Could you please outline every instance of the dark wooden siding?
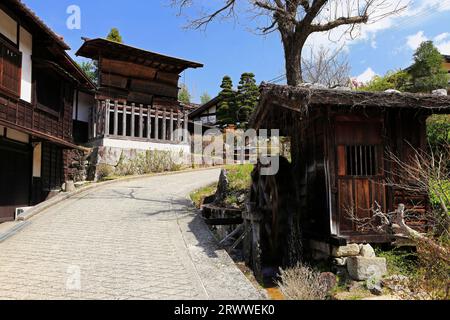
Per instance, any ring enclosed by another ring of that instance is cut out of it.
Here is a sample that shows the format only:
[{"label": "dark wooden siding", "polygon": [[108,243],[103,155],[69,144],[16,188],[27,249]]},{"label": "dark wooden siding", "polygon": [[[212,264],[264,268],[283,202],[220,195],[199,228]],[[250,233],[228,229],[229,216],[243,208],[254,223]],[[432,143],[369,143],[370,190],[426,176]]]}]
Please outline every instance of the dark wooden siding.
[{"label": "dark wooden siding", "polygon": [[33,188],[32,200],[33,204],[40,203],[48,198],[52,191],[59,191],[65,180],[65,166],[63,154],[63,149],[51,143],[45,142],[42,145],[42,157],[41,178],[33,178]]},{"label": "dark wooden siding", "polygon": [[18,207],[28,206],[30,199],[31,163],[31,147],[25,144],[10,142],[0,138],[0,223],[5,221],[14,220],[15,209]]}]

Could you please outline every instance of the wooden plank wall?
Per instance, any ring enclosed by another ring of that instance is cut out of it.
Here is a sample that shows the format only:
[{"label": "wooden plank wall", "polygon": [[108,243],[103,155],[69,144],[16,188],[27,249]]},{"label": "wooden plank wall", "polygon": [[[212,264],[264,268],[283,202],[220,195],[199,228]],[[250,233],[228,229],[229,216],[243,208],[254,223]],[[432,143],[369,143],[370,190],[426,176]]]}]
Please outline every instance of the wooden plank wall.
[{"label": "wooden plank wall", "polygon": [[132,63],[101,58],[100,63],[100,86],[106,88],[111,88],[113,91],[109,91],[111,100],[119,99],[123,99],[127,101],[146,104],[151,103],[153,97],[156,96],[168,97],[176,100],[178,95],[178,84],[179,74],[164,72],[148,66]]}]

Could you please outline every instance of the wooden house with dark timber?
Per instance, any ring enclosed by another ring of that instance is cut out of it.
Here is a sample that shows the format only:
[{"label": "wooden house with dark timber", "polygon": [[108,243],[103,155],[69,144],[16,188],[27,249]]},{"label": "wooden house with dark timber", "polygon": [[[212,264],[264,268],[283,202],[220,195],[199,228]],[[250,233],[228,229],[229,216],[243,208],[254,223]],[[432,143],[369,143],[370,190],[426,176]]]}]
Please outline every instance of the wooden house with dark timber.
[{"label": "wooden house with dark timber", "polygon": [[44,200],[55,190],[59,191],[68,174],[67,167],[68,151],[78,147],[73,142],[72,125],[72,115],[75,91],[81,89],[88,91],[95,90],[93,84],[66,52],[69,48],[65,42],[47,26],[29,9],[20,0],[1,0],[0,5],[0,222],[14,220],[16,209],[36,204]]},{"label": "wooden house with dark timber", "polygon": [[403,93],[376,93],[296,87],[262,84],[261,99],[251,123],[254,129],[280,129],[280,135],[291,138],[291,161],[280,159],[280,169],[275,176],[262,176],[260,163],[253,173],[253,183],[248,214],[246,220],[253,228],[246,242],[247,261],[259,271],[265,266],[282,266],[297,260],[296,254],[308,255],[308,243],[315,241],[327,246],[354,243],[386,243],[392,240],[391,236],[372,229],[366,230],[359,225],[356,218],[367,218],[374,214],[371,209],[377,202],[384,212],[392,212],[401,203],[414,210],[414,218],[407,221],[412,228],[424,228],[424,214],[429,203],[427,194],[415,194],[386,184],[387,179],[394,181],[398,180],[393,161],[389,161],[388,152],[407,164],[418,150],[427,150],[426,129],[426,119],[433,113],[450,113],[450,96],[422,95]]},{"label": "wooden house with dark timber", "polygon": [[180,73],[189,68],[200,68],[202,64],[160,54],[104,39],[86,39],[76,54],[97,61],[98,69],[98,87],[95,98],[96,102],[90,114],[88,139],[90,146],[102,149],[99,153],[110,152],[104,149],[111,150],[129,149],[138,150],[170,150],[176,152],[182,151],[190,155],[190,147],[187,134],[176,134],[176,129],[187,133],[188,127],[188,114],[191,108],[181,105],[178,100],[179,83]]}]

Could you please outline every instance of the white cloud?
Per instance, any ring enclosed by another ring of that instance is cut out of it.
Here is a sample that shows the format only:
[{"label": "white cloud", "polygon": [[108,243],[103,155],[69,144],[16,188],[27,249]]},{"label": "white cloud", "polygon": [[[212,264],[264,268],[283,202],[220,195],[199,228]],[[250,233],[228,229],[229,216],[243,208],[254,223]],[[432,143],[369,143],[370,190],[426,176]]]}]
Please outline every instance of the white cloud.
[{"label": "white cloud", "polygon": [[444,33],[442,33],[434,37],[433,40],[434,42],[439,43],[443,41],[449,37],[450,35],[450,33],[446,32]]},{"label": "white cloud", "polygon": [[[450,55],[450,40],[448,40],[450,37],[450,33],[445,32],[432,37],[434,44],[440,52],[442,54]],[[423,31],[419,31],[419,32],[413,35],[408,36],[406,46],[413,50],[415,50],[419,47],[421,43],[428,40],[428,38]]]},{"label": "white cloud", "polygon": [[413,50],[415,50],[424,42],[428,40],[429,39],[425,36],[423,31],[420,31],[416,33],[416,34],[408,36],[407,39],[407,46]]},{"label": "white cloud", "polygon": [[450,41],[446,41],[448,42],[443,42],[439,44],[437,44],[437,48],[440,52],[441,54],[450,55]]},{"label": "white cloud", "polygon": [[374,72],[372,68],[368,67],[363,73],[356,77],[357,82],[365,84],[372,80],[377,74]]},{"label": "white cloud", "polygon": [[[342,26],[334,29],[329,32],[313,33],[308,39],[307,46],[316,49],[322,46],[333,48],[344,47],[344,50],[349,51],[352,45],[363,41],[373,49],[377,49],[377,34],[381,31],[403,29],[412,28],[416,25],[422,24],[425,19],[431,19],[434,13],[450,11],[450,0],[443,1],[439,0],[375,0],[374,5],[379,4],[378,10],[372,12],[371,19],[367,24],[358,25],[354,31],[353,38],[343,34],[348,30],[348,26]],[[348,1],[332,1],[336,7],[331,8],[327,7],[327,10],[323,10],[322,15],[314,22],[318,23],[327,21],[330,17],[341,15],[346,16],[348,13]],[[409,49],[415,50],[422,42],[433,38],[427,38],[423,31],[420,31],[416,34],[408,37],[406,46],[399,47],[398,51]],[[409,4],[408,8],[395,15],[388,15],[382,19],[382,17],[396,8],[400,7]],[[435,39],[436,46],[446,49],[446,44],[437,43]],[[444,33],[436,36],[438,41],[443,41]]]}]

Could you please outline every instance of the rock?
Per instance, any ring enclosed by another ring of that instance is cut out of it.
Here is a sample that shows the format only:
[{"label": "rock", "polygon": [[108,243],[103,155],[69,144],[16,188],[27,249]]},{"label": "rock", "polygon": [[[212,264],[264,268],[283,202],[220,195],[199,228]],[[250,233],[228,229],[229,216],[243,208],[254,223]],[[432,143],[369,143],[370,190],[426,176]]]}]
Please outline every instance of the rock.
[{"label": "rock", "polygon": [[333,259],[333,263],[337,266],[346,266],[347,260],[347,258],[345,257],[341,258],[335,258]]},{"label": "rock", "polygon": [[360,255],[363,257],[372,258],[376,257],[375,251],[374,250],[370,244],[365,244],[367,245],[362,245],[360,252]]},{"label": "rock", "polygon": [[369,289],[372,294],[379,296],[381,296],[383,293],[381,286],[376,286],[372,287],[371,289]]},{"label": "rock", "polygon": [[355,257],[349,257],[347,260],[347,269],[351,278],[359,281],[363,281],[375,276],[380,278],[387,273],[387,267],[385,258],[370,258],[357,256]]},{"label": "rock", "polygon": [[446,96],[448,95],[447,89],[436,89],[438,90],[433,90],[432,93],[433,95]]},{"label": "rock", "polygon": [[76,190],[75,186],[74,181],[70,180],[72,181],[67,181],[65,182],[65,186],[64,191],[67,192],[72,192]]},{"label": "rock", "polygon": [[405,276],[401,275],[393,275],[382,280],[381,283],[382,286],[396,292],[405,292],[409,290],[408,288],[409,278]]},{"label": "rock", "polygon": [[397,94],[401,94],[401,91],[393,89],[388,89],[383,92],[388,93],[392,93],[390,94],[394,93]]},{"label": "rock", "polygon": [[337,283],[337,280],[336,275],[330,272],[322,272],[319,277],[319,281],[325,284],[327,291],[329,291],[336,287]]},{"label": "rock", "polygon": [[353,90],[349,87],[343,86],[338,86],[334,88],[334,90],[343,91],[351,91]]},{"label": "rock", "polygon": [[324,85],[319,83],[302,83],[298,85],[300,87],[314,89],[328,89],[327,86]]},{"label": "rock", "polygon": [[367,288],[372,294],[377,295],[381,295],[383,294],[381,278],[378,276],[377,275],[370,277],[366,282],[366,286]]},{"label": "rock", "polygon": [[333,247],[332,252],[332,256],[337,258],[344,257],[355,256],[359,255],[360,251],[360,248],[358,244],[348,244],[350,245],[343,246]]},{"label": "rock", "polygon": [[218,204],[222,203],[225,200],[227,193],[229,183],[227,175],[227,171],[223,168],[220,175],[216,193],[215,196],[215,203]]}]

